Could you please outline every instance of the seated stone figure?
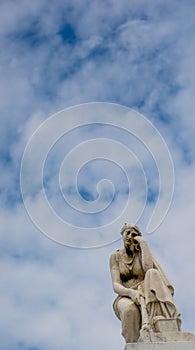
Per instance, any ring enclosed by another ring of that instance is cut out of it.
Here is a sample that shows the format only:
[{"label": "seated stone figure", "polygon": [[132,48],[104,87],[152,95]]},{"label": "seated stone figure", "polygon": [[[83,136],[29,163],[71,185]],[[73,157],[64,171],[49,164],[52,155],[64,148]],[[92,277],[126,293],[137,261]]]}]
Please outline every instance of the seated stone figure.
[{"label": "seated stone figure", "polygon": [[117,251],[110,256],[110,266],[113,288],[118,295],[114,302],[113,306],[115,313],[122,323],[122,334],[125,339],[126,343],[130,343],[137,342],[140,337],[141,332],[147,331],[151,331],[155,332],[155,321],[161,319],[174,319],[177,325],[177,330],[180,331],[180,314],[175,304],[173,297],[174,290],[160,266],[152,254],[145,240],[141,235],[139,228],[125,223],[121,230],[124,244],[124,248]]}]

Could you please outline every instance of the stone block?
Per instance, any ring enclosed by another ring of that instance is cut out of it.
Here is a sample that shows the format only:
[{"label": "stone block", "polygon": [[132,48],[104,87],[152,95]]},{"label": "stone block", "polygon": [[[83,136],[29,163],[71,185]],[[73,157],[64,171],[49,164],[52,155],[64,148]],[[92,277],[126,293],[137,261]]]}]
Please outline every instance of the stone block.
[{"label": "stone block", "polygon": [[148,343],[127,343],[124,350],[195,350],[195,342],[193,341],[183,341],[178,341],[176,342],[172,342]]},{"label": "stone block", "polygon": [[173,318],[172,319],[157,317],[155,317],[153,323],[154,321],[154,325],[156,332],[175,332],[179,331],[179,329],[177,319]]},{"label": "stone block", "polygon": [[182,332],[176,331],[178,332],[150,332],[148,333],[148,337],[146,338],[146,342],[151,342],[153,343],[158,342],[156,343],[163,342],[183,342],[194,341],[194,350],[195,350],[195,337],[192,333],[188,332]]}]

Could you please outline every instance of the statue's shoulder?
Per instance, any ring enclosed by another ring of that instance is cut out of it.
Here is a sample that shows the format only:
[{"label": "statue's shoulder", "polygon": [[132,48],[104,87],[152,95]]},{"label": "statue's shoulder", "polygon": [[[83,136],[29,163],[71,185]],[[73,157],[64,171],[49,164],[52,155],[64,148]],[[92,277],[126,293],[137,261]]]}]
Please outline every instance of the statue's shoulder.
[{"label": "statue's shoulder", "polygon": [[113,252],[111,256],[115,256],[120,254],[124,252],[122,251],[125,249],[118,249],[114,252]]},{"label": "statue's shoulder", "polygon": [[123,249],[118,249],[113,253],[112,253],[110,257],[110,261],[117,261],[118,262],[121,255],[125,254],[123,253]]}]

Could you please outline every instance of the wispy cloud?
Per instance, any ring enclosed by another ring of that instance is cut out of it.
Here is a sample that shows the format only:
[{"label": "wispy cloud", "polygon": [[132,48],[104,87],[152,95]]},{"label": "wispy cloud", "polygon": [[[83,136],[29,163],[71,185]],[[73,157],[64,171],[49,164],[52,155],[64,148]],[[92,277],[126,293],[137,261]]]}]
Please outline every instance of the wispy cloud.
[{"label": "wispy cloud", "polygon": [[[113,293],[108,268],[109,255],[123,244],[119,241],[109,246],[92,250],[73,249],[58,245],[41,234],[31,222],[21,201],[20,184],[20,166],[24,149],[29,138],[36,129],[47,117],[64,108],[84,102],[101,101],[124,104],[144,114],[162,134],[173,157],[176,180],[173,201],[167,217],[155,233],[147,237],[149,244],[160,261],[176,289],[176,300],[183,316],[183,329],[195,332],[194,325],[195,304],[193,300],[195,288],[193,267],[194,263],[194,148],[194,95],[195,91],[194,62],[194,2],[160,1],[126,1],[121,2],[115,1],[94,2],[77,0],[65,3],[60,0],[50,3],[46,0],[29,2],[1,1],[0,10],[1,53],[0,62],[1,75],[0,94],[0,143],[1,179],[0,183],[1,217],[1,259],[0,263],[2,282],[0,293],[1,305],[1,316],[0,329],[1,345],[4,350],[19,349],[51,350],[68,348],[73,349],[88,349],[111,348],[115,350],[124,345],[120,333],[120,324],[112,312]],[[100,127],[89,129],[75,130],[51,150],[45,165],[45,185],[47,179],[48,193],[58,213],[64,213],[63,201],[59,199],[57,171],[65,154],[79,143],[93,137],[111,137],[122,142],[136,153],[144,168],[148,180],[149,192],[148,205],[140,223],[142,232],[153,209],[158,187],[158,172],[151,156],[138,141],[117,130]],[[115,166],[97,161],[80,170],[79,186],[82,194],[91,199],[96,199],[98,181],[108,173],[112,173],[111,179],[118,189],[118,197],[114,197],[116,206],[109,216],[116,215],[127,195],[125,178],[121,181],[120,169]],[[91,219],[76,217],[66,208],[65,214],[76,223],[89,224]],[[155,145],[161,159],[161,150]],[[131,212],[127,220],[131,221]],[[120,228],[116,226],[116,235]]]}]

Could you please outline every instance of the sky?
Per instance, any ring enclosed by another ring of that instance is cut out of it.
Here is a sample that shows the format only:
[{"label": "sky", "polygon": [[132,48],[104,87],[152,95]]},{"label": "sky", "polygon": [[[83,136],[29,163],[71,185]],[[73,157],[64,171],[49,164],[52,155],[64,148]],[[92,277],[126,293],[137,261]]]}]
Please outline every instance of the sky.
[{"label": "sky", "polygon": [[[116,295],[112,289],[109,267],[109,256],[122,246],[120,231],[121,223],[136,221],[149,245],[175,288],[175,299],[182,316],[182,330],[195,333],[195,253],[195,227],[194,218],[195,196],[194,182],[195,168],[195,124],[194,120],[195,100],[195,77],[194,72],[195,50],[195,1],[139,0],[108,0],[100,1],[80,0],[51,2],[44,0],[24,1],[2,0],[0,4],[0,104],[0,167],[1,171],[0,192],[0,267],[1,273],[0,296],[1,309],[0,328],[1,350],[70,350],[108,349],[117,350],[124,347],[119,321],[115,316],[111,306]],[[147,230],[158,197],[160,205],[156,220],[159,224],[152,233]],[[54,211],[48,212],[44,209],[43,192]],[[37,224],[38,218],[44,227],[41,232]],[[57,221],[52,220],[55,211]],[[162,138],[167,146],[163,148]]]}]

